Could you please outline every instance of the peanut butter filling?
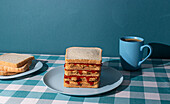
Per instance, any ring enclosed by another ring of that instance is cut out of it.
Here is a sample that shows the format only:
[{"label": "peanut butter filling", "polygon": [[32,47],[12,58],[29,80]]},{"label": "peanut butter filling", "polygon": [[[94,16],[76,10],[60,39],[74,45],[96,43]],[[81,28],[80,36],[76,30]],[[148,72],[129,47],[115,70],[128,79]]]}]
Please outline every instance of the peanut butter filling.
[{"label": "peanut butter filling", "polygon": [[78,70],[74,70],[72,71],[65,71],[65,75],[70,76],[71,75],[84,76],[99,76],[100,74],[100,72],[98,71],[94,71],[90,72],[92,71],[88,71],[82,70],[84,71]]},{"label": "peanut butter filling", "polygon": [[71,63],[69,64],[65,64],[66,67],[66,65],[71,68],[76,67],[84,68],[88,67],[89,68],[93,68],[100,67],[102,65],[100,64],[88,64],[74,63],[75,64]]}]

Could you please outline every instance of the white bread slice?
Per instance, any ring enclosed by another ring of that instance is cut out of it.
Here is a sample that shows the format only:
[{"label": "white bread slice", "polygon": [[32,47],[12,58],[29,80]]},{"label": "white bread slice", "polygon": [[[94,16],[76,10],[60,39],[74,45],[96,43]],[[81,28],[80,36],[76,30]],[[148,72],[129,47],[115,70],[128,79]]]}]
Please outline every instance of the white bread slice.
[{"label": "white bread slice", "polygon": [[0,56],[0,65],[2,65],[11,67],[16,68],[22,67],[24,65],[29,61],[34,59],[34,56],[23,54],[9,53],[7,53]]},{"label": "white bread slice", "polygon": [[102,58],[102,49],[95,47],[71,47],[66,49],[65,62],[68,63],[84,63],[97,64],[101,64]]},{"label": "white bread slice", "polygon": [[23,66],[19,68],[15,68],[2,65],[0,65],[0,71],[13,72],[17,73],[26,71],[32,63],[32,60],[30,61]]}]

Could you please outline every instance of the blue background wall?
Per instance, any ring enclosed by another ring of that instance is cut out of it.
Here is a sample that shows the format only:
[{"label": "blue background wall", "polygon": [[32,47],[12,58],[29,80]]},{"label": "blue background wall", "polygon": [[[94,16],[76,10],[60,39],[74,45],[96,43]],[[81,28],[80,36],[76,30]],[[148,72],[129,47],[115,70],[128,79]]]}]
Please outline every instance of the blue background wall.
[{"label": "blue background wall", "polygon": [[170,43],[170,0],[0,0],[0,52],[13,52],[36,53],[43,53],[60,54],[64,54],[67,47],[74,46],[95,46],[103,48],[103,56],[118,56],[118,39],[123,36],[128,35],[133,35],[140,36],[146,39],[144,43],[157,42],[169,45]]}]

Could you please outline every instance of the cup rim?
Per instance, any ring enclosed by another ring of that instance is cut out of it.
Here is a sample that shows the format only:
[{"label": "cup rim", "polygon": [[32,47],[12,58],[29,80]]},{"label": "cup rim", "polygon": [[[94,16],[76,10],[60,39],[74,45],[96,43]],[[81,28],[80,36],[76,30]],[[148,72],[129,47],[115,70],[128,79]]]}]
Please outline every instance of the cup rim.
[{"label": "cup rim", "polygon": [[[139,42],[143,42],[145,40],[143,38],[135,36],[124,36],[120,38],[121,41],[128,42],[128,41],[123,40],[125,39],[135,39],[142,40]],[[140,41],[135,41],[138,42]]]}]

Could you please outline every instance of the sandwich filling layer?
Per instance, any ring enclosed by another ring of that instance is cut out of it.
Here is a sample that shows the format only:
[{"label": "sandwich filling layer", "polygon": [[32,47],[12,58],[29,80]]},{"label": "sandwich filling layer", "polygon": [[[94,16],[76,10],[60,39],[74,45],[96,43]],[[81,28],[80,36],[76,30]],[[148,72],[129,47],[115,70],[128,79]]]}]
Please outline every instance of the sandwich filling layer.
[{"label": "sandwich filling layer", "polygon": [[70,87],[81,88],[98,88],[99,87],[99,83],[93,85],[83,84],[78,84],[80,85],[76,84],[68,84],[64,82],[64,86],[66,87]]},{"label": "sandwich filling layer", "polygon": [[90,82],[78,81],[79,82],[71,81],[66,81],[64,82],[68,84],[79,85],[83,85],[81,84],[85,85],[92,86],[96,84],[98,84],[99,81],[94,82]]},{"label": "sandwich filling layer", "polygon": [[79,77],[81,76],[68,76],[64,75],[64,82],[68,84],[73,84],[77,85],[75,84],[80,85],[81,84],[92,85],[97,84],[99,81],[100,80],[99,77],[95,77],[89,76],[91,77],[83,76]]},{"label": "sandwich filling layer", "polygon": [[63,66],[68,70],[72,69],[77,70],[100,70],[101,68],[101,64],[89,64],[85,63],[87,64],[79,63],[67,63]]},{"label": "sandwich filling layer", "polygon": [[66,71],[65,69],[65,75],[70,76],[71,75],[84,76],[100,76],[100,71],[90,71],[80,70]]},{"label": "sandwich filling layer", "polygon": [[78,82],[79,81],[92,82],[98,81],[99,79],[99,77],[91,76],[68,76],[64,75],[64,80],[66,81],[70,81],[70,80]]}]

